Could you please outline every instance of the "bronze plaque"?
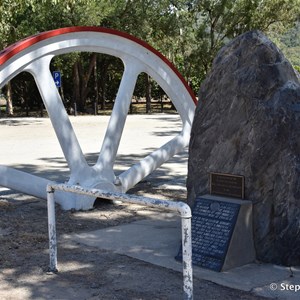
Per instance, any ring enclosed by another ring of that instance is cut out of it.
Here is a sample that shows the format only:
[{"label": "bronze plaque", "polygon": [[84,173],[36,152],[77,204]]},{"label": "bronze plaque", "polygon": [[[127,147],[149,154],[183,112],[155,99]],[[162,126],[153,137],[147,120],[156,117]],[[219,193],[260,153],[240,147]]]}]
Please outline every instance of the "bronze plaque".
[{"label": "bronze plaque", "polygon": [[210,193],[216,195],[231,197],[237,198],[244,199],[244,176],[227,174],[217,173],[210,173]]}]

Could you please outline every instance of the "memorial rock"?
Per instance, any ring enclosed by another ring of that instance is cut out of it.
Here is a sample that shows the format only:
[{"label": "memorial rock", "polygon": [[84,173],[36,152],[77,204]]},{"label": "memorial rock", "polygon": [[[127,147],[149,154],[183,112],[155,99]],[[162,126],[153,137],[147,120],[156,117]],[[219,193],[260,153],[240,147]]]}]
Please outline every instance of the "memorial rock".
[{"label": "memorial rock", "polygon": [[200,88],[198,105],[196,111],[190,140],[187,184],[188,194],[188,203],[192,206],[197,196],[209,193],[209,172],[237,174],[245,177],[245,198],[253,202],[253,224],[255,248],[258,260],[285,265],[300,265],[300,101],[300,84],[296,72],[282,53],[268,38],[258,31],[252,31],[238,37],[222,48],[214,60],[211,71]]}]

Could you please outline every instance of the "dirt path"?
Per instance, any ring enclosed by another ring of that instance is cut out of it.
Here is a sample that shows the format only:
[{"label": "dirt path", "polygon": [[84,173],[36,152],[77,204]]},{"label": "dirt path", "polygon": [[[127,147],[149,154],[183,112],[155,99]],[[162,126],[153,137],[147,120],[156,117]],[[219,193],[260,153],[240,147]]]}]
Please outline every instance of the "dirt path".
[{"label": "dirt path", "polygon": [[[45,201],[8,191],[2,192],[0,198],[0,299],[6,300],[47,299],[136,299],[150,300],[159,299],[182,299],[182,273],[156,266],[125,256],[78,244],[71,244],[60,238],[59,243],[59,273],[55,275],[47,275],[48,261],[47,211]],[[94,210],[83,212],[66,212],[57,207],[57,228],[60,237],[65,233],[78,233],[121,224],[144,218],[145,208],[131,205],[114,205],[108,201],[97,201]],[[194,299],[263,299],[251,294],[219,286],[207,281],[195,279],[194,284]],[[161,195],[165,192],[164,198],[168,198],[168,190],[161,191]]]}]

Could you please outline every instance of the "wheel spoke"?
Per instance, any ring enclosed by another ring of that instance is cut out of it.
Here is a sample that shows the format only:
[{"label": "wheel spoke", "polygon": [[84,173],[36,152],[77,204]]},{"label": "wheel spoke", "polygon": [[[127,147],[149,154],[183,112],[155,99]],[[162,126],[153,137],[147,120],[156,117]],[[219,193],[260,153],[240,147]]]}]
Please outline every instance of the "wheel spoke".
[{"label": "wheel spoke", "polygon": [[51,183],[51,180],[46,180],[48,179],[43,178],[20,171],[10,167],[0,165],[0,186],[4,186],[9,188],[15,190],[41,198],[46,198],[46,187],[48,183]]},{"label": "wheel spoke", "polygon": [[121,138],[125,123],[131,101],[137,78],[137,77],[140,72],[136,64],[136,63],[132,62],[125,62],[125,69],[120,85],[109,122],[104,139],[97,163],[95,168],[106,169],[112,169],[116,156]]},{"label": "wheel spoke", "polygon": [[182,135],[178,135],[170,141],[147,156],[138,163],[129,168],[129,169],[118,176],[122,184],[122,192],[125,192],[136,184],[168,160],[173,156],[183,150],[186,145],[186,142]]},{"label": "wheel spoke", "polygon": [[49,69],[49,64],[52,57],[48,56],[33,63],[26,68],[26,70],[33,74],[44,103],[50,118],[56,134],[69,167],[72,174],[82,172],[82,170],[88,166],[68,116],[56,87],[51,73]]},{"label": "wheel spoke", "polygon": [[[0,53],[0,86],[21,72],[27,71],[33,74],[70,170],[71,176],[68,183],[81,185],[88,188],[101,188],[112,191],[119,190],[125,192],[186,146],[188,142],[196,101],[191,90],[175,68],[158,52],[146,43],[126,34],[106,28],[90,27],[71,27],[38,34],[11,46],[5,51]],[[51,59],[56,55],[68,53],[76,51],[84,51],[102,53],[115,56],[123,60],[125,68],[114,106],[97,162],[94,167],[89,167],[86,161],[49,69]],[[174,104],[183,122],[183,128],[182,133],[160,148],[120,175],[117,181],[113,169],[134,89],[138,76],[142,72],[147,73],[162,87]],[[26,193],[45,198],[44,192],[47,180],[6,167],[0,167],[0,184]],[[58,195],[57,200],[65,208],[89,209],[93,201],[78,200],[66,195]]]}]

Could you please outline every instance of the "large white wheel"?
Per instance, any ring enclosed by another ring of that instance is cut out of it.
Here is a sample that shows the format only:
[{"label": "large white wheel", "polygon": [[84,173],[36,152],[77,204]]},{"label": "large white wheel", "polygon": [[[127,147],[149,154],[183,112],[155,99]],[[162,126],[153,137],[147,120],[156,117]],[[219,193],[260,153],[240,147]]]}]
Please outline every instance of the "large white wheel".
[{"label": "large white wheel", "polygon": [[[116,191],[125,192],[170,158],[188,145],[196,100],[188,86],[181,76],[168,60],[146,43],[127,34],[106,28],[92,27],[70,27],[46,32],[30,37],[15,44],[0,52],[0,88],[20,72],[26,71],[32,74],[35,80],[70,170],[69,184],[76,184],[86,188],[96,188],[108,191]],[[49,66],[52,58],[57,55],[74,51],[84,51],[108,54],[120,58],[124,64],[124,71],[111,116],[97,162],[93,167],[89,166],[86,161],[52,77]],[[125,171],[117,178],[114,173],[113,168],[134,89],[138,76],[143,72],[149,74],[162,88],[171,99],[182,120],[182,131],[170,141]],[[4,166],[0,166],[0,185],[28,194],[39,197],[46,198],[46,186],[49,180],[39,177]],[[92,207],[94,200],[88,197],[78,197],[69,194],[59,193],[56,198],[64,209],[88,209]]]}]

